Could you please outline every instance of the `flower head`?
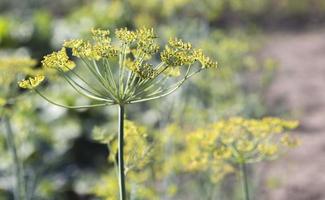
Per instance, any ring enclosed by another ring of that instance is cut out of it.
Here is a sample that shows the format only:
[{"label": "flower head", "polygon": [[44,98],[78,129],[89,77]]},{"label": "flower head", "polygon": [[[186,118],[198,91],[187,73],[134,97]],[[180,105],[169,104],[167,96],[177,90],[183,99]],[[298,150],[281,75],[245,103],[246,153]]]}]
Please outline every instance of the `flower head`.
[{"label": "flower head", "polygon": [[[107,104],[127,104],[147,101],[160,98],[170,94],[178,88],[188,79],[204,69],[216,66],[212,60],[203,54],[202,50],[197,50],[193,48],[191,44],[180,39],[171,39],[165,47],[160,53],[160,61],[156,60],[160,47],[157,41],[157,37],[152,28],[143,28],[132,31],[125,28],[115,30],[115,38],[110,35],[110,31],[106,30],[96,29],[91,30],[91,38],[86,40],[82,39],[74,39],[65,41],[62,49],[44,57],[42,63],[44,67],[57,69],[60,73],[75,90],[82,95],[97,101]],[[78,70],[74,70],[75,63],[67,56],[65,48],[71,48],[73,56],[77,57],[84,65],[81,65],[89,75],[83,74],[79,74]]]},{"label": "flower head", "polygon": [[73,39],[65,41],[63,46],[67,48],[71,48],[73,56],[79,57],[80,58],[84,58],[92,60],[98,60],[102,58],[108,58],[112,57],[117,56],[118,52],[118,50],[114,48],[111,44],[111,39],[109,36],[110,32],[107,30],[93,29],[91,30],[92,40],[87,40],[87,41],[80,39]]},{"label": "flower head", "polygon": [[115,34],[117,38],[125,43],[130,44],[135,41],[137,37],[135,32],[133,31],[131,31],[126,28],[120,28],[122,29],[117,29],[115,32]]},{"label": "flower head", "polygon": [[217,62],[214,61],[210,58],[203,54],[203,53],[202,49],[198,49],[200,50],[195,50],[193,54],[194,58],[200,62],[203,68],[216,68],[217,66]]},{"label": "flower head", "polygon": [[[254,119],[248,119],[236,117],[227,120],[222,120],[211,125],[208,130],[204,130],[199,133],[193,132],[188,135],[189,141],[196,141],[196,147],[200,148],[200,152],[209,152],[216,160],[226,160],[238,163],[243,162],[249,163],[252,162],[256,162],[262,160],[274,159],[282,153],[289,147],[296,147],[300,141],[284,132],[294,129],[298,126],[298,121],[284,120],[277,118],[264,118],[260,120]],[[198,137],[202,137],[202,139],[197,139]]]},{"label": "flower head", "polygon": [[67,49],[63,48],[62,49],[56,52],[53,52],[53,53],[46,56],[44,56],[42,63],[43,66],[48,68],[52,68],[64,71],[68,71],[74,68],[75,67],[75,63],[69,59],[68,55],[66,54],[66,50]]},{"label": "flower head", "polygon": [[29,77],[28,79],[24,79],[24,80],[18,82],[19,87],[26,89],[32,89],[36,88],[39,84],[43,82],[45,78],[43,75],[37,75],[34,77]]},{"label": "flower head", "polygon": [[170,39],[164,50],[161,54],[161,60],[167,65],[172,67],[176,67],[184,65],[189,65],[194,63],[195,59],[192,48],[192,46],[190,43],[186,43],[179,39],[175,38],[174,39]]}]

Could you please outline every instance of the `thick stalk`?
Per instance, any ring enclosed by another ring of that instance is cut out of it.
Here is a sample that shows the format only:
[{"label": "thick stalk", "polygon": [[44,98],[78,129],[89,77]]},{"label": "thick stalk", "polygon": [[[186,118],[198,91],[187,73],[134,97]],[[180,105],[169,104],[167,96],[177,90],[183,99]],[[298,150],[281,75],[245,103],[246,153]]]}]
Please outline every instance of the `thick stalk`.
[{"label": "thick stalk", "polygon": [[243,162],[244,163],[240,163],[240,172],[241,176],[242,188],[243,194],[245,198],[243,199],[248,200],[250,200],[249,191],[248,180],[247,167],[245,163]]},{"label": "thick stalk", "polygon": [[125,178],[124,167],[124,125],[124,105],[119,105],[119,118],[118,125],[119,123],[118,130],[118,164],[119,186],[120,200],[126,200]]},{"label": "thick stalk", "polygon": [[8,147],[12,154],[14,165],[14,173],[16,181],[14,191],[15,189],[14,195],[15,199],[18,200],[23,200],[25,199],[24,188],[24,180],[22,168],[20,160],[18,156],[18,155],[15,143],[14,136],[10,122],[10,120],[8,117],[4,117],[3,119],[7,135],[7,139]]}]

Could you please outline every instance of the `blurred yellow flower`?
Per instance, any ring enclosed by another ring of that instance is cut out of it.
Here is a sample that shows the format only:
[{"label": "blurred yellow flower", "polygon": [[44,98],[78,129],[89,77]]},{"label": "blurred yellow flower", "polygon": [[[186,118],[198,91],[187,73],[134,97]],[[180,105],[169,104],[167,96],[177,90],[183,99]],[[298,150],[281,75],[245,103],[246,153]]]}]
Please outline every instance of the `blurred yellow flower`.
[{"label": "blurred yellow flower", "polygon": [[273,156],[277,154],[278,152],[278,146],[275,144],[259,144],[258,146],[258,150],[262,155],[269,156]]},{"label": "blurred yellow flower", "polygon": [[2,86],[8,86],[11,82],[16,82],[19,74],[29,74],[32,72],[32,68],[36,63],[36,61],[30,58],[24,57],[3,57],[1,58],[0,59],[0,82]]},{"label": "blurred yellow flower", "polygon": [[211,125],[206,129],[200,129],[200,133],[197,131],[192,132],[187,135],[188,143],[195,147],[191,147],[192,151],[196,146],[196,152],[191,154],[193,155],[198,154],[204,157],[208,151],[215,159],[241,163],[242,162],[248,163],[253,162],[257,162],[262,160],[273,159],[285,151],[287,147],[295,147],[299,145],[299,140],[291,136],[286,132],[295,128],[298,126],[298,122],[296,121],[268,117],[260,120],[254,119],[247,119],[238,117],[234,117],[227,120],[221,120]]}]

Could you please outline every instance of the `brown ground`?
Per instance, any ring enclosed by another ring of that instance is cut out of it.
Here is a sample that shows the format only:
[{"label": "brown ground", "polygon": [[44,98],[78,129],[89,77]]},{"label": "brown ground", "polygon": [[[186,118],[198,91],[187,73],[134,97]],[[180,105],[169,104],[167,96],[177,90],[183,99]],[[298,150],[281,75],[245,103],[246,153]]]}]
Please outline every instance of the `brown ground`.
[{"label": "brown ground", "polygon": [[269,40],[265,47],[264,56],[272,57],[278,60],[280,65],[277,75],[267,94],[268,103],[273,109],[284,103],[287,108],[298,117],[301,122],[301,127],[296,133],[302,140],[303,144],[297,149],[290,152],[285,158],[261,166],[265,175],[264,181],[266,185],[263,200],[325,200],[325,30],[318,30],[316,31],[306,31],[297,33],[287,32],[283,32],[270,35]]}]

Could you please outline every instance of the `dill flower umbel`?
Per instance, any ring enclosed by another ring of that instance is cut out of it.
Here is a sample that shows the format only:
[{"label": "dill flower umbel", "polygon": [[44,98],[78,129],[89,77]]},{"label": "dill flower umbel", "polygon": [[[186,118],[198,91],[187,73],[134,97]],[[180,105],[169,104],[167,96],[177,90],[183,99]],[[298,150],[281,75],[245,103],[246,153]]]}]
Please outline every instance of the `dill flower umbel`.
[{"label": "dill flower umbel", "polygon": [[[86,108],[113,105],[119,105],[118,160],[120,199],[122,200],[126,199],[124,160],[124,113],[125,105],[157,99],[169,95],[179,88],[185,81],[203,70],[210,68],[215,69],[218,65],[208,57],[199,49],[194,49],[191,44],[176,38],[170,39],[162,50],[156,40],[158,38],[153,29],[143,28],[132,31],[125,28],[115,30],[115,37],[110,37],[110,30],[92,29],[90,39],[74,39],[65,41],[62,49],[52,53],[44,57],[42,64],[45,69],[55,69],[66,81],[70,86],[80,94],[92,100],[98,102],[90,105],[74,106],[63,105],[51,100],[36,88],[43,78],[37,77],[22,81],[18,84],[22,87],[35,90],[38,94],[51,103],[60,106],[68,108]],[[75,61],[72,61],[67,54],[67,49],[71,50]]]},{"label": "dill flower umbel", "polygon": [[180,158],[183,165],[184,170],[188,172],[204,172],[209,174],[210,179],[213,183],[217,183],[221,181],[225,176],[233,172],[234,168],[230,164],[226,162],[222,159],[214,159],[214,154],[219,153],[223,157],[227,155],[229,156],[229,152],[226,150],[220,150],[222,151],[212,153],[212,149],[214,148],[217,135],[213,134],[209,131],[205,129],[198,129],[189,133],[185,137],[186,144],[184,149],[181,153]]},{"label": "dill flower umbel", "polygon": [[239,117],[234,117],[227,120],[222,120],[210,125],[207,129],[203,129],[199,131],[194,131],[187,135],[187,141],[191,144],[190,148],[194,148],[190,158],[192,161],[192,166],[199,168],[208,168],[205,166],[210,165],[208,160],[230,163],[235,168],[238,164],[241,177],[244,195],[246,200],[250,199],[249,195],[248,178],[246,164],[259,162],[265,160],[271,160],[275,159],[289,148],[296,147],[300,143],[298,139],[288,134],[288,131],[295,129],[298,125],[297,121],[284,120],[270,117],[261,119],[247,119]]},{"label": "dill flower umbel", "polygon": [[[196,140],[201,145],[196,145],[201,148],[201,152],[210,152],[216,160],[226,160],[237,163],[245,162],[246,163],[252,163],[264,160],[273,160],[287,149],[299,145],[299,140],[286,132],[296,128],[299,125],[297,121],[284,120],[277,118],[264,118],[260,120],[254,119],[247,119],[238,117],[234,117],[227,120],[222,120],[211,125],[208,130],[205,130],[200,134],[193,132],[187,136],[190,141]],[[204,136],[204,139],[196,139]]]},{"label": "dill flower umbel", "polygon": [[[120,105],[141,102],[159,98],[167,95],[171,93],[181,86],[186,80],[204,69],[217,67],[217,63],[208,57],[204,55],[202,49],[194,49],[190,43],[185,42],[178,38],[170,39],[164,48],[160,51],[160,62],[157,63],[154,58],[159,52],[160,47],[156,41],[157,37],[153,30],[144,28],[133,31],[123,28],[115,30],[115,36],[114,41],[110,36],[110,31],[106,30],[94,29],[91,32],[92,38],[88,40],[78,39],[68,40],[64,42],[64,47],[60,50],[44,57],[42,64],[44,68],[49,68],[56,69],[71,86],[81,94],[89,98],[107,105],[120,104]],[[79,67],[87,71],[88,74],[83,76],[79,73],[81,69],[73,69],[77,65],[67,55],[66,48],[72,49],[72,55],[80,60],[84,64]]]}]

